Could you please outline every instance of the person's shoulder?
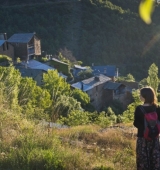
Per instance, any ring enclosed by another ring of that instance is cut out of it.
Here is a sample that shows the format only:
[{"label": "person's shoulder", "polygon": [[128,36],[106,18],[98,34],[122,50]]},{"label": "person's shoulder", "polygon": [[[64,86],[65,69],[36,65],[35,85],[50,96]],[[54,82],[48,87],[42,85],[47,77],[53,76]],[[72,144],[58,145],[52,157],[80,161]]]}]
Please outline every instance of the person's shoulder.
[{"label": "person's shoulder", "polygon": [[140,109],[140,108],[144,106],[141,105],[137,105],[139,106],[135,107]]},{"label": "person's shoulder", "polygon": [[141,110],[142,105],[138,105],[135,110],[137,111]]}]

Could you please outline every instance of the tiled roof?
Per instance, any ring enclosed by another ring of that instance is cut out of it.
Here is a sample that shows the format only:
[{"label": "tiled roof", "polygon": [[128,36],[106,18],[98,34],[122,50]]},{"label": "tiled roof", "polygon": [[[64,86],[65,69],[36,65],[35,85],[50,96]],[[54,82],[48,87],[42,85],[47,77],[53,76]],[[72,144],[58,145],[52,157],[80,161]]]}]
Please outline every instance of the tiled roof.
[{"label": "tiled roof", "polygon": [[[122,86],[122,83],[117,83],[109,81],[109,82],[106,83],[104,87],[104,89],[116,90],[121,84]],[[125,86],[125,85],[124,84],[124,86]]]},{"label": "tiled roof", "polygon": [[11,36],[8,40],[8,42],[23,43],[28,43],[32,38],[35,34],[33,33],[17,33],[19,34],[15,34]]},{"label": "tiled roof", "polygon": [[5,40],[0,40],[0,46],[2,46],[4,44]]},{"label": "tiled roof", "polygon": [[90,79],[86,79],[80,82],[75,83],[71,85],[72,87],[80,89],[84,91],[87,91],[95,87],[96,86],[97,86],[111,80],[112,79],[108,77],[103,75],[99,75],[99,76],[88,78]]},{"label": "tiled roof", "polygon": [[105,66],[93,66],[91,67],[93,71],[93,74],[103,74],[107,76],[111,76],[109,77],[115,76],[116,72],[116,66],[112,65],[107,65]]}]

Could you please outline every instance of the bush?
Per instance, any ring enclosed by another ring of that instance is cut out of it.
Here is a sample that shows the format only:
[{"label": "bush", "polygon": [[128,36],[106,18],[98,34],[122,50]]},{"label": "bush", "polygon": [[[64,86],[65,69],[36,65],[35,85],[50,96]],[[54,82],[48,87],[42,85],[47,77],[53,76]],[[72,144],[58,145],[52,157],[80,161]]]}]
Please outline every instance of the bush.
[{"label": "bush", "polygon": [[89,114],[90,113],[79,110],[75,110],[73,111],[69,114],[68,115],[67,117],[62,117],[57,121],[59,122],[66,125],[73,126],[83,125],[88,124],[90,123]]},{"label": "bush", "polygon": [[111,121],[110,121],[108,116],[105,115],[105,112],[101,112],[96,121],[95,120],[95,124],[97,124],[104,128],[110,126],[111,125]]}]

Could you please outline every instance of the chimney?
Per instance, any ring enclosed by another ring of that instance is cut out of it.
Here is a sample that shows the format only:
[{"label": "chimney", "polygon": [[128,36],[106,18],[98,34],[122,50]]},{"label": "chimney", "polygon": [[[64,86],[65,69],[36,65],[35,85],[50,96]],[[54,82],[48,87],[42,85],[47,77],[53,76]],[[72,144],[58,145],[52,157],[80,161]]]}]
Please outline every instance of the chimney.
[{"label": "chimney", "polygon": [[117,67],[116,77],[120,76],[119,75],[119,69]]},{"label": "chimney", "polygon": [[0,40],[7,40],[7,33],[0,33]]},{"label": "chimney", "polygon": [[28,67],[28,63],[30,62],[26,61],[25,63],[25,67],[27,70]]},{"label": "chimney", "polygon": [[4,33],[4,39],[7,40],[7,33]]},{"label": "chimney", "polygon": [[99,76],[95,76],[94,80],[95,78],[95,81],[100,81],[100,80]]},{"label": "chimney", "polygon": [[0,33],[0,40],[7,40],[7,33]]},{"label": "chimney", "polygon": [[82,81],[81,84],[81,90],[84,90],[84,86]]}]

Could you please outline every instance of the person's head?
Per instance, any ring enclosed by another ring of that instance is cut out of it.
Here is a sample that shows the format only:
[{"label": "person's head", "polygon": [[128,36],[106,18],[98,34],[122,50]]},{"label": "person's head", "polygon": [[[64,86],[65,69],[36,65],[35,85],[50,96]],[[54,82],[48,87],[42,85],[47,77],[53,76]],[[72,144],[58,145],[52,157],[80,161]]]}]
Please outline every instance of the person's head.
[{"label": "person's head", "polygon": [[143,102],[146,103],[153,105],[157,105],[157,97],[156,97],[154,89],[150,87],[145,87],[140,90],[141,100],[145,101]]}]

